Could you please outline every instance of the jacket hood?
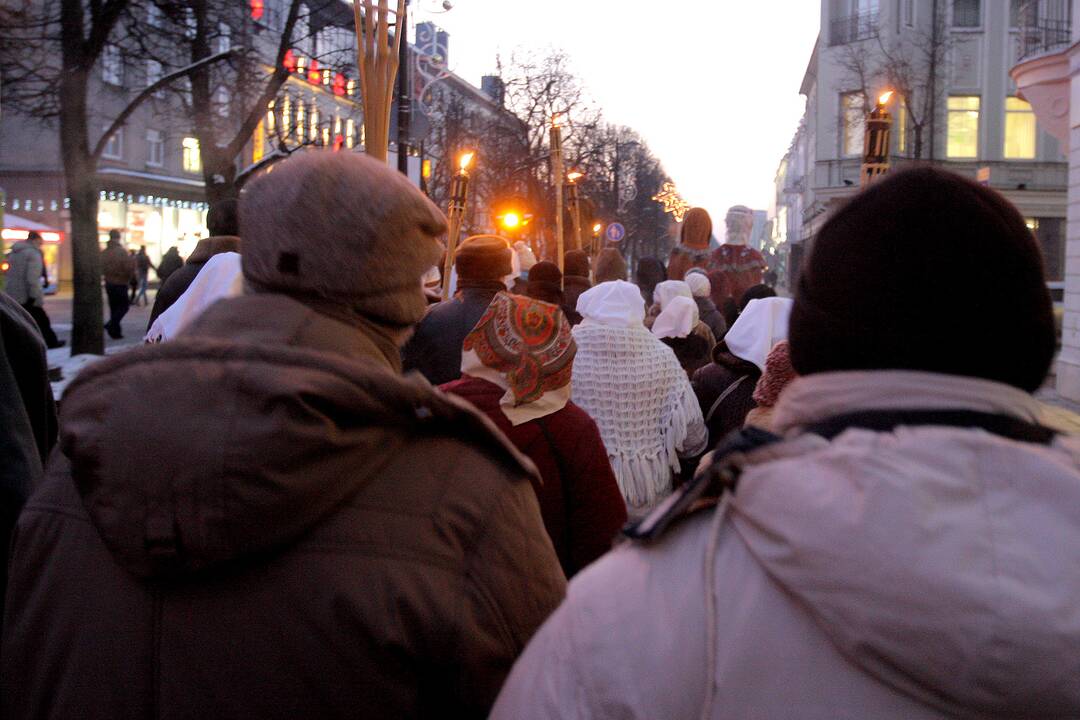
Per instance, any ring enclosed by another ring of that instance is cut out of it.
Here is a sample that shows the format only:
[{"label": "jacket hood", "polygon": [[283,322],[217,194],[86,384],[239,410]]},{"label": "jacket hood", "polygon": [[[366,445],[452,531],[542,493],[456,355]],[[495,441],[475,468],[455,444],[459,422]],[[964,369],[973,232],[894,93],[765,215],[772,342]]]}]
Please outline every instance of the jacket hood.
[{"label": "jacket hood", "polygon": [[[842,654],[875,678],[953,716],[988,718],[1069,718],[1080,716],[1080,567],[1072,552],[1080,543],[1080,441],[1062,436],[1051,446],[1018,443],[979,430],[945,427],[901,427],[888,434],[853,429],[832,441],[804,434],[752,458],[731,504],[734,528],[769,574],[810,612]],[[878,409],[959,409],[1001,414],[1039,423],[1041,404],[1015,388],[985,380],[912,372],[843,372],[797,378],[782,392],[773,417],[774,427],[784,434],[843,412]]]},{"label": "jacket hood", "polygon": [[499,435],[488,421],[463,402],[440,394],[418,376],[403,378],[391,371],[380,350],[362,333],[278,294],[227,299],[212,307],[173,343],[144,346],[102,361],[80,374],[64,396],[61,446],[72,467],[72,477],[95,526],[117,561],[139,577],[180,576],[253,554],[284,549],[381,474],[383,467],[419,433],[460,437],[487,450],[494,459],[528,474],[534,467]]}]

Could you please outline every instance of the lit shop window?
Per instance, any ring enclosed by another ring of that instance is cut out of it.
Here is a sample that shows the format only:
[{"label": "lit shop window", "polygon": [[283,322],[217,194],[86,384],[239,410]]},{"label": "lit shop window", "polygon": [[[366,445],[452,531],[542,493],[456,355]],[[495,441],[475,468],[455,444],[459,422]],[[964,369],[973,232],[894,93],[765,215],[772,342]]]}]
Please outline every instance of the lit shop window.
[{"label": "lit shop window", "polygon": [[355,122],[350,118],[346,120],[346,127],[345,142],[346,148],[353,149],[355,142]]},{"label": "lit shop window", "polygon": [[288,136],[291,130],[291,102],[290,98],[286,96],[282,101],[281,124],[282,128],[281,129],[283,136]]},{"label": "lit shop window", "polygon": [[865,137],[865,114],[863,98],[861,93],[846,93],[841,95],[841,120],[842,128],[843,154],[847,156],[853,156],[862,155]]},{"label": "lit shop window", "polygon": [[258,163],[263,159],[264,155],[266,139],[266,133],[264,124],[261,120],[256,127],[253,136],[252,142],[253,146],[252,155],[252,163]]},{"label": "lit shop window", "polygon": [[980,96],[950,96],[948,101],[947,146],[946,150],[948,158],[976,158],[978,154],[978,144],[980,100]]},{"label": "lit shop window", "polygon": [[271,135],[276,132],[275,102],[270,100],[266,117],[266,132]]},{"label": "lit shop window", "polygon": [[903,155],[907,152],[908,136],[908,115],[906,103],[901,101],[898,106],[896,127],[897,139],[897,150],[899,154]]},{"label": "lit shop window", "polygon": [[346,95],[350,97],[354,96],[356,92],[356,79],[351,79],[347,81],[346,88]]},{"label": "lit shop window", "polygon": [[302,141],[303,139],[305,127],[306,111],[305,104],[301,101],[297,103],[296,114],[296,134],[298,139]]},{"label": "lit shop window", "polygon": [[319,110],[313,106],[310,116],[310,126],[309,139],[314,142],[318,137]]},{"label": "lit shop window", "polygon": [[202,168],[200,149],[198,139],[191,137],[186,137],[182,139],[182,166],[184,171],[192,173],[196,173],[201,172]]},{"label": "lit shop window", "polygon": [[[123,158],[124,134],[124,128],[121,126],[108,140],[102,153],[103,158],[118,160]],[[102,129],[107,130],[108,126]]]},{"label": "lit shop window", "polygon": [[1005,101],[1005,134],[1004,155],[1005,159],[1034,159],[1036,155],[1037,127],[1035,115],[1030,104],[1018,97],[1007,97]]}]

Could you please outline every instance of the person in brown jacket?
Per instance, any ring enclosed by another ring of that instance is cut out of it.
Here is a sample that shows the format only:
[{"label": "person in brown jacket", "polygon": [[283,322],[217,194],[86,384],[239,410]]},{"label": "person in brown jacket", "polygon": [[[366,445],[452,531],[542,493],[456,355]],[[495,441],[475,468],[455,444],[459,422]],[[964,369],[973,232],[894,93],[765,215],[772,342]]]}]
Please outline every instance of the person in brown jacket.
[{"label": "person in brown jacket", "polygon": [[109,231],[109,239],[106,247],[101,254],[102,270],[110,312],[110,316],[105,328],[111,338],[122,339],[121,321],[130,308],[129,284],[135,276],[135,260],[122,246],[119,230],[113,229]]},{"label": "person in brown jacket", "polygon": [[536,471],[480,413],[415,377],[401,377],[398,347],[426,308],[419,277],[436,261],[445,218],[406,178],[363,154],[311,152],[289,158],[250,182],[240,203],[247,294],[215,304],[173,343],[145,346],[102,360],[77,377],[64,395],[61,447],[17,524],[0,661],[0,715],[6,718],[358,718],[485,717],[517,654],[564,595],[566,584],[531,487]]}]

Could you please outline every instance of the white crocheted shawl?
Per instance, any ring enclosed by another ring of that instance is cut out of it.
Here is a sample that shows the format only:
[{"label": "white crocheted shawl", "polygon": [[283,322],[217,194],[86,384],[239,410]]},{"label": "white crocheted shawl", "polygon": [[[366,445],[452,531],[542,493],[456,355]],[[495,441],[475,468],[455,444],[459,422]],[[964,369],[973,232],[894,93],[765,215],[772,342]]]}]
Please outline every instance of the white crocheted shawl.
[{"label": "white crocheted shawl", "polygon": [[672,351],[640,324],[620,327],[592,322],[587,319],[572,331],[578,348],[573,367],[572,400],[589,414],[598,425],[613,469],[630,510],[647,509],[671,492],[673,475],[679,470],[679,453],[693,454],[703,450],[708,439],[698,402],[686,375]]}]

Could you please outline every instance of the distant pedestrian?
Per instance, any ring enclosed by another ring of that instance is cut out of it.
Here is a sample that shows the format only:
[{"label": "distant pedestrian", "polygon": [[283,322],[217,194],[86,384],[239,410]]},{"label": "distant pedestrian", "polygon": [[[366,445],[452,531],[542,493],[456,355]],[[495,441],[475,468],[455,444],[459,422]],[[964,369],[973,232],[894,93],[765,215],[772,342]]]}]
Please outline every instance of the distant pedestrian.
[{"label": "distant pedestrian", "polygon": [[736,321],[723,340],[712,350],[712,362],[699,369],[693,376],[693,386],[709,431],[711,448],[745,424],[748,415],[756,406],[754,397],[755,388],[765,369],[767,356],[776,345],[788,337],[788,321],[793,301],[785,298],[767,298],[752,301]]},{"label": "distant pedestrian", "polygon": [[149,273],[151,269],[156,269],[147,254],[145,246],[140,246],[138,253],[135,257],[138,286],[138,291],[133,301],[133,304],[141,304],[145,306],[149,304],[147,294],[149,278]]},{"label": "distant pedestrian", "polygon": [[556,264],[549,261],[544,261],[538,263],[531,268],[523,295],[543,302],[562,306],[564,302],[564,292],[562,288],[563,277]]},{"label": "distant pedestrian", "polygon": [[181,268],[184,263],[176,246],[173,246],[164,254],[156,269],[156,273],[160,281],[159,290],[173,273]]},{"label": "distant pedestrian", "polygon": [[581,323],[581,317],[576,310],[578,297],[592,287],[590,279],[590,259],[588,254],[581,250],[566,252],[563,282],[564,301],[563,306],[564,312],[573,326]]},{"label": "distant pedestrian", "polygon": [[30,231],[26,240],[14,243],[8,255],[9,268],[6,274],[5,292],[28,312],[35,322],[48,349],[62,347],[65,342],[57,338],[44,307],[44,295],[43,284],[45,276],[44,256],[41,249],[43,241],[39,233]]},{"label": "distant pedestrian", "polygon": [[642,257],[638,262],[636,273],[636,281],[647,308],[654,303],[654,293],[656,285],[667,280],[667,270],[663,263],[655,257]]},{"label": "distant pedestrian", "polygon": [[619,250],[615,248],[603,248],[598,255],[595,270],[595,283],[618,281],[626,281],[628,269],[626,262]]},{"label": "distant pedestrian", "polygon": [[435,263],[446,224],[442,213],[402,175],[364,154],[312,151],[295,155],[249,181],[240,202],[245,295],[215,303],[173,342],[139,347],[96,362],[77,376],[64,394],[62,444],[19,519],[0,654],[0,703],[6,720],[66,716],[87,720],[168,716],[178,718],[485,718],[517,654],[564,595],[565,580],[532,489],[536,469],[471,405],[400,373],[399,345],[427,308],[420,277]]},{"label": "distant pedestrian", "polygon": [[748,288],[740,297],[737,305],[740,315],[752,300],[769,298],[778,296],[775,289],[763,283]]},{"label": "distant pedestrian", "polygon": [[695,310],[693,317],[692,332],[703,339],[706,344],[705,353],[709,353],[716,344],[716,339],[710,328],[700,320],[700,312],[696,310],[696,305],[690,287],[685,281],[677,280],[667,280],[658,284],[654,291],[654,301],[648,312],[644,323],[646,327],[652,329],[660,314],[667,309],[675,298],[681,297],[695,304]]},{"label": "distant pedestrian", "polygon": [[576,348],[568,323],[557,305],[499,292],[484,317],[465,340],[461,379],[441,387],[447,392],[458,395],[485,413],[513,443],[537,465],[542,482],[533,482],[546,528],[568,578],[610,550],[612,541],[627,518],[626,507],[596,423],[570,400],[572,370]]},{"label": "distant pedestrian", "polygon": [[12,297],[0,293],[0,577],[0,616],[2,616],[12,533],[25,501],[42,480],[44,465],[56,442],[58,428],[54,400],[48,376],[45,347],[33,320]]},{"label": "distant pedestrian", "polygon": [[690,383],[673,352],[643,326],[645,310],[638,288],[624,280],[600,284],[580,296],[578,308],[585,320],[572,331],[579,350],[574,363],[572,399],[596,421],[631,516],[641,516],[670,493],[680,470],[680,457],[695,457],[705,450],[708,435]]},{"label": "distant pedestrian", "polygon": [[238,203],[234,200],[223,200],[212,205],[207,215],[207,225],[210,236],[199,241],[183,266],[168,275],[158,290],[148,323],[148,331],[160,314],[170,307],[188,288],[210,258],[219,253],[241,251],[241,244],[238,227]]},{"label": "distant pedestrian", "polygon": [[102,269],[109,306],[110,316],[104,328],[112,339],[123,339],[121,322],[130,307],[129,284],[135,276],[135,260],[123,247],[119,230],[114,229],[109,231],[109,239],[106,247],[101,254]]},{"label": "distant pedestrian", "polygon": [[[669,301],[666,307],[655,320],[652,329],[654,335],[673,350],[688,378],[692,378],[696,371],[710,362],[710,354],[714,345],[711,333],[699,320],[697,304],[691,299],[679,295]],[[701,325],[702,332],[696,332]]]},{"label": "distant pedestrian", "polygon": [[725,318],[711,299],[711,284],[706,271],[698,268],[693,268],[685,274],[684,280],[690,288],[694,300],[698,305],[700,320],[709,327],[717,341],[722,340],[728,328]]},{"label": "distant pedestrian", "polygon": [[506,239],[492,235],[482,235],[469,238],[456,250],[455,266],[458,280],[456,296],[447,301],[433,306],[416,328],[415,333],[405,346],[402,355],[405,370],[417,370],[434,385],[440,385],[458,379],[461,375],[461,348],[465,338],[484,314],[496,294],[507,289],[504,280],[513,273],[511,257],[512,252]]},{"label": "distant pedestrian", "polygon": [[221,300],[242,295],[244,290],[241,256],[237,253],[219,253],[210,258],[183,295],[164,312],[157,317],[144,338],[145,342],[151,343],[168,342],[174,340],[204,312],[215,303]]}]

